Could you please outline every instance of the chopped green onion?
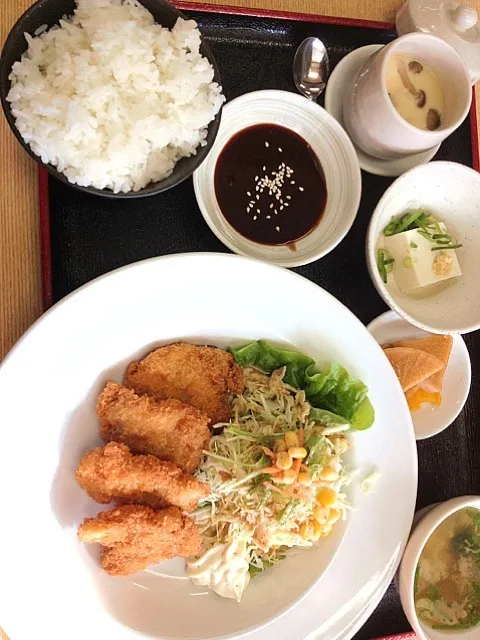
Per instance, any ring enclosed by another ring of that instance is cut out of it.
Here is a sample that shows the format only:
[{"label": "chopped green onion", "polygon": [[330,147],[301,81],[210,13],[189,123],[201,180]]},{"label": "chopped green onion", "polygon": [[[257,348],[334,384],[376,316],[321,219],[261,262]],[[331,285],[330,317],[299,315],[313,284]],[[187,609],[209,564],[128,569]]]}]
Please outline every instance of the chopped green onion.
[{"label": "chopped green onion", "polygon": [[379,271],[381,278],[386,285],[388,277],[388,273],[393,269],[394,260],[388,253],[385,249],[382,248],[377,250],[377,267]]},{"label": "chopped green onion", "polygon": [[462,244],[457,244],[453,245],[447,245],[439,246],[431,248],[431,251],[446,250],[450,250],[459,248],[463,246]]},{"label": "chopped green onion", "polygon": [[400,233],[407,229],[411,224],[418,220],[419,217],[423,215],[423,211],[418,210],[418,211],[412,213],[405,216],[398,226],[396,233]]},{"label": "chopped green onion", "polygon": [[410,242],[410,247],[414,249],[419,247],[418,246],[415,242],[414,242]]},{"label": "chopped green onion", "polygon": [[413,262],[411,257],[406,257],[405,259],[404,257],[403,263],[405,267],[411,269],[413,266]]},{"label": "chopped green onion", "polygon": [[423,237],[432,242],[434,242],[430,233],[424,229],[418,229],[418,233]]},{"label": "chopped green onion", "polygon": [[423,223],[427,220],[427,216],[425,214],[422,210],[418,210],[411,213],[407,213],[397,218],[393,217],[389,224],[384,228],[383,233],[386,236],[395,235],[404,231],[408,229],[410,226],[419,221]]}]

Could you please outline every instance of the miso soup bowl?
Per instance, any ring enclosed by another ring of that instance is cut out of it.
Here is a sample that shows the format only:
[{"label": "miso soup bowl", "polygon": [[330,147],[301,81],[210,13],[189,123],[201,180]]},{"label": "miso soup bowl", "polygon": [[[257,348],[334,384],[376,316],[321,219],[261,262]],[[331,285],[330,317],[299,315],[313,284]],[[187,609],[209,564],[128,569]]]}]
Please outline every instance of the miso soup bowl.
[{"label": "miso soup bowl", "polygon": [[[384,159],[394,159],[427,150],[439,144],[459,127],[469,112],[472,96],[469,72],[463,60],[454,48],[441,39],[431,35],[422,33],[409,33],[395,40],[375,53],[367,60],[359,71],[354,82],[344,90],[343,115],[345,126],[353,142],[369,155]],[[441,83],[444,94],[445,113],[439,128],[433,131],[422,130],[408,123],[397,111],[390,100],[386,85],[387,64],[391,56],[398,54],[412,56],[428,67],[436,76]]]},{"label": "miso soup bowl", "polygon": [[448,517],[457,511],[466,507],[472,507],[480,510],[480,496],[465,496],[452,499],[446,502],[430,506],[418,512],[414,518],[412,532],[395,579],[405,614],[415,632],[421,640],[445,640],[460,637],[464,640],[478,640],[480,633],[480,624],[467,631],[442,631],[434,630],[421,622],[416,613],[414,598],[414,585],[416,569],[424,546],[438,526]]}]

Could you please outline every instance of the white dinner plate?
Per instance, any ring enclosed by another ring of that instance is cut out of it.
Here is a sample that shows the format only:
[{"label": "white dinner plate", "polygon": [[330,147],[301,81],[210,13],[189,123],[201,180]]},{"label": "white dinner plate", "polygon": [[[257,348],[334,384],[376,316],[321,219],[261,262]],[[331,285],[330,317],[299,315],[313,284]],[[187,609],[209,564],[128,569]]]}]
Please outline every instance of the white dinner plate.
[{"label": "white dinner plate", "polygon": [[[464,406],[468,397],[471,383],[471,365],[468,350],[462,337],[458,334],[453,334],[453,340],[452,349],[444,377],[442,393],[442,403],[438,408],[426,403],[417,411],[412,414],[416,439],[420,440],[428,438],[439,433],[448,427],[457,418]],[[387,311],[371,321],[367,328],[380,345],[383,345],[401,340],[427,337],[431,334],[413,325],[393,311]]]},{"label": "white dinner plate", "polygon": [[[12,640],[32,640],[41,630],[52,640],[102,639],[129,640],[140,637],[182,640],[249,636],[252,640],[301,639],[310,634],[317,640],[347,640],[364,622],[388,586],[401,557],[413,517],[417,484],[417,461],[413,427],[400,385],[380,348],[362,324],[335,298],[309,281],[293,273],[267,264],[230,255],[186,254],[148,260],[107,274],[73,293],[44,315],[12,350],[0,370],[0,422],[2,429],[0,468],[2,519],[0,530],[0,620]],[[183,574],[183,561],[172,561],[126,578],[111,578],[99,568],[98,549],[77,543],[75,530],[82,519],[101,510],[76,485],[74,471],[84,451],[100,443],[95,408],[96,397],[107,379],[120,380],[127,363],[156,346],[180,339],[222,346],[260,338],[289,343],[321,362],[336,359],[367,384],[377,418],[371,430],[352,434],[354,461],[360,479],[376,468],[381,474],[372,494],[362,494],[358,482],[352,484],[351,499],[353,504],[342,543],[327,571],[323,571],[340,543],[334,536],[327,545],[296,553],[252,581],[241,604],[225,600],[190,583]]]}]

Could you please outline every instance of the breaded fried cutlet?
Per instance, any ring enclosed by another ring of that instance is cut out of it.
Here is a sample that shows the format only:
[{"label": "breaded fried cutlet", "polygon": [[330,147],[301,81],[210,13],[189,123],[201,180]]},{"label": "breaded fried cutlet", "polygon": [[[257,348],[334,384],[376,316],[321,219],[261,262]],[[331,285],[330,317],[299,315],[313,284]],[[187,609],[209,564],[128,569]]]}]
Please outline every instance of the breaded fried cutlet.
[{"label": "breaded fried cutlet", "polygon": [[187,343],[179,342],[156,349],[139,362],[133,362],[128,366],[125,377],[125,384],[140,394],[148,394],[157,399],[174,398],[190,404],[208,415],[214,424],[220,422],[227,422],[230,418],[231,401],[233,396],[242,393],[244,386],[243,370],[235,362],[231,354],[219,348],[208,346],[198,346]]},{"label": "breaded fried cutlet", "polygon": [[158,401],[146,395],[137,395],[134,391],[114,382],[109,381],[97,400],[97,413],[101,421],[100,433],[105,442],[114,441],[124,443],[136,453],[150,454],[171,462],[190,473],[196,469],[202,457],[202,451],[207,445],[210,435],[208,417],[195,408],[176,399]]},{"label": "breaded fried cutlet", "polygon": [[105,571],[114,576],[125,576],[142,570],[155,563],[176,557],[185,557],[198,554],[201,550],[202,542],[197,526],[176,507],[170,507],[156,511],[146,506],[125,505],[106,512],[99,513],[95,518],[86,518],[78,529],[78,540],[87,543],[98,543],[102,545],[101,563]]},{"label": "breaded fried cutlet", "polygon": [[201,500],[209,494],[209,485],[200,482],[171,462],[163,461],[151,455],[132,454],[126,445],[111,441],[106,446],[97,448],[85,454],[80,463],[76,472],[76,477],[80,486],[98,503],[108,503],[114,501],[118,504],[138,504],[160,509],[170,504],[189,512],[193,511]]}]

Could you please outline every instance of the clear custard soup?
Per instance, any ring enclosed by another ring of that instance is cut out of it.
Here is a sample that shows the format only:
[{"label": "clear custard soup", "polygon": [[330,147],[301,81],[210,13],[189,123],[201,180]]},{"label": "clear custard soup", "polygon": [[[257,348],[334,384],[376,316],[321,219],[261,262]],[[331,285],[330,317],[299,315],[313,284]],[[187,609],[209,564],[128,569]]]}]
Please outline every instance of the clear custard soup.
[{"label": "clear custard soup", "polygon": [[435,130],[441,126],[444,115],[444,95],[441,83],[434,73],[420,61],[406,55],[392,55],[387,62],[386,85],[389,96],[397,112],[410,124],[422,130]]}]

